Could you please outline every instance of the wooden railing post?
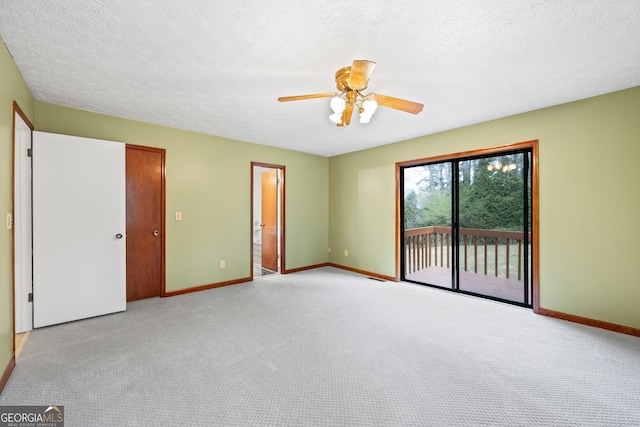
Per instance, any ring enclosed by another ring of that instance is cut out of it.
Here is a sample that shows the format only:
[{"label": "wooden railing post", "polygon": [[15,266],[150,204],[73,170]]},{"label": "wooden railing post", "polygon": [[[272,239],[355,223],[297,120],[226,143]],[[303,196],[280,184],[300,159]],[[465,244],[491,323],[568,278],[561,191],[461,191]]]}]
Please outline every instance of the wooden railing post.
[{"label": "wooden railing post", "polygon": [[521,279],[521,269],[522,265],[521,261],[522,257],[522,240],[518,240],[518,281],[522,280]]},{"label": "wooden railing post", "polygon": [[450,245],[450,234],[446,234],[446,246],[447,264],[447,268],[450,268],[450,255],[449,251]]},{"label": "wooden railing post", "polygon": [[506,241],[506,277],[508,280],[510,272],[509,270],[510,254],[510,240],[512,239],[507,238]]},{"label": "wooden railing post", "polygon": [[496,238],[494,239],[495,243],[495,256],[494,260],[495,268],[495,277],[498,277],[498,265],[499,267],[498,256],[499,249],[498,244],[498,238]]},{"label": "wooden railing post", "polygon": [[488,271],[488,257],[487,238],[485,237],[483,237],[484,249],[484,275],[487,275]]},{"label": "wooden railing post", "polygon": [[477,241],[478,243],[478,238],[476,235],[474,238],[474,273],[477,273],[478,271],[478,248]]},{"label": "wooden railing post", "polygon": [[467,236],[465,235],[461,237],[463,237],[464,247],[464,271],[467,271]]}]

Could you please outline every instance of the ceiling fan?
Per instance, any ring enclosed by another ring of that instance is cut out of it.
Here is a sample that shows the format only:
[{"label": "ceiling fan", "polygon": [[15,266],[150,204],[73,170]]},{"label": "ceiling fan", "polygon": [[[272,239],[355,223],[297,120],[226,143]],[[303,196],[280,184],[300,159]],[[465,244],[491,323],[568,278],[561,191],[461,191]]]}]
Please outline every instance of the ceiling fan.
[{"label": "ceiling fan", "polygon": [[361,123],[368,123],[378,105],[414,114],[418,114],[423,108],[423,104],[383,95],[371,93],[366,95],[361,92],[367,88],[370,76],[375,66],[375,62],[364,60],[354,60],[351,66],[342,68],[335,73],[336,86],[339,92],[280,97],[278,101],[283,102],[319,98],[332,98],[330,104],[334,113],[329,118],[338,126],[349,126],[354,108],[358,111]]}]

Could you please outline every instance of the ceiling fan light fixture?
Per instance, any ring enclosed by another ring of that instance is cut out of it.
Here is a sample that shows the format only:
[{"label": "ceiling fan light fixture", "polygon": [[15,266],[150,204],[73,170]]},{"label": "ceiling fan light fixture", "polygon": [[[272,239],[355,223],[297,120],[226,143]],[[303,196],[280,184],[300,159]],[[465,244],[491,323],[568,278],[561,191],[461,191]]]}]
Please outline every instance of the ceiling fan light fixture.
[{"label": "ceiling fan light fixture", "polygon": [[364,113],[367,114],[371,115],[377,110],[378,104],[374,99],[365,98],[363,102],[362,101],[362,106],[364,110]]},{"label": "ceiling fan light fixture", "polygon": [[376,110],[378,105],[376,101],[367,97],[365,97],[361,104],[361,108],[359,110],[360,119],[360,123],[369,123],[370,120],[373,114]]},{"label": "ceiling fan light fixture", "polygon": [[372,116],[363,112],[364,113],[360,113],[360,123],[365,123],[363,124],[369,123]]},{"label": "ceiling fan light fixture", "polygon": [[334,113],[338,114],[342,114],[346,107],[346,102],[344,98],[338,95],[333,97],[332,98],[330,102],[330,106]]},{"label": "ceiling fan light fixture", "polygon": [[335,113],[329,116],[330,120],[334,123],[339,124],[342,122],[342,112],[335,112]]}]

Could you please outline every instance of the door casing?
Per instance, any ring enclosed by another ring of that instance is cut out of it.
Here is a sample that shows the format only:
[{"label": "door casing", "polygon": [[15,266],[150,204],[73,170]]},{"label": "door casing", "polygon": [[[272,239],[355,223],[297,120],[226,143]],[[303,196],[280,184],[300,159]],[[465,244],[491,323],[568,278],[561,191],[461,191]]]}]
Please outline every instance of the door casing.
[{"label": "door casing", "polygon": [[[13,102],[13,166],[12,183],[13,197],[12,220],[13,258],[14,332],[20,333],[29,331],[33,329],[33,303],[29,299],[29,294],[33,292],[32,271],[32,250],[31,193],[31,159],[26,151],[31,149],[32,134],[34,127],[16,102]],[[23,134],[28,128],[28,135]]]},{"label": "door casing", "polygon": [[278,189],[279,197],[277,197],[277,210],[279,210],[279,215],[277,215],[277,238],[279,250],[278,251],[277,270],[280,274],[285,272],[286,259],[285,242],[285,195],[286,191],[285,166],[280,165],[256,162],[251,162],[251,204],[250,209],[251,213],[250,217],[251,221],[250,246],[250,264],[251,278],[253,278],[253,244],[255,227],[261,223],[261,218],[254,218],[255,191],[262,191],[256,188],[254,184],[256,176],[256,171],[261,170],[260,168],[273,169],[278,170],[279,180],[277,185]]}]

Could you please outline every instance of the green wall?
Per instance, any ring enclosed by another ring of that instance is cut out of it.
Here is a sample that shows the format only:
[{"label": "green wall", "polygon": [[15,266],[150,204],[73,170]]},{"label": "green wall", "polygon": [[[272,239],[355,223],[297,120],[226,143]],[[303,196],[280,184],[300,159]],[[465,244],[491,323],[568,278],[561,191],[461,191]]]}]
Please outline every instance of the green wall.
[{"label": "green wall", "polygon": [[[640,86],[631,89],[397,143],[330,158],[329,172],[330,216],[330,262],[387,276],[395,276],[395,163],[417,159],[539,139],[539,174],[540,304],[543,308],[627,326],[640,328],[640,282],[636,264],[640,258],[640,229],[637,225],[640,211],[640,190],[637,174],[640,151]],[[349,257],[344,256],[344,249],[349,249]]]},{"label": "green wall", "polygon": [[[251,161],[282,165],[286,167],[285,228],[286,270],[325,263],[329,260],[326,251],[328,235],[328,158],[201,134],[59,106],[36,101],[36,130],[48,132],[119,141],[127,143],[166,149],[166,204],[167,208],[166,229],[166,287],[168,292],[199,286],[245,278],[250,276],[251,232]],[[175,211],[183,212],[183,221],[175,221]],[[226,269],[219,269],[219,260],[225,260]]]},{"label": "green wall", "polygon": [[13,260],[12,247],[12,230],[7,230],[4,225],[6,214],[12,212],[12,201],[13,139],[12,135],[13,127],[13,104],[15,100],[33,124],[34,114],[34,100],[22,77],[4,44],[0,38],[0,202],[0,214],[3,223],[0,233],[0,376],[11,359],[13,347],[13,310],[12,277]]}]

